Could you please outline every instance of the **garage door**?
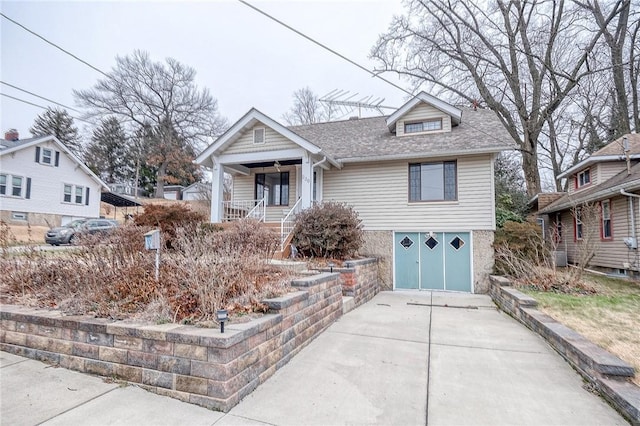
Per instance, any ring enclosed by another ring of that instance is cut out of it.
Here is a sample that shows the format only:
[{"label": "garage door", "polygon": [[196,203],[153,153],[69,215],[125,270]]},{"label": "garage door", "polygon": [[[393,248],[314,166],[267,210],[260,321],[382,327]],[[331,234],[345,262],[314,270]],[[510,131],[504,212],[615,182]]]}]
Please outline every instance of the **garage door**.
[{"label": "garage door", "polygon": [[395,252],[394,266],[395,274],[395,288],[400,289],[445,290],[471,292],[471,267],[470,232],[464,232],[428,232],[424,233],[414,232],[401,233],[397,231],[394,236]]}]

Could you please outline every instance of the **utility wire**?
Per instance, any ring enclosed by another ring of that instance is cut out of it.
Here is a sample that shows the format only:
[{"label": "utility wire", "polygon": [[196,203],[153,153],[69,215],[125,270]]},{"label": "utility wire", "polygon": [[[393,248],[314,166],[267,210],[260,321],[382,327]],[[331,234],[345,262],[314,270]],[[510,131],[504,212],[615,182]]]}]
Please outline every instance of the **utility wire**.
[{"label": "utility wire", "polygon": [[237,0],[241,3],[268,18],[283,26],[293,32],[324,49],[346,61],[366,72],[372,76],[379,79],[413,97],[415,95],[409,91],[393,82],[381,76],[377,73],[370,70],[364,66],[345,56],[335,50],[303,33],[255,6],[244,0]]},{"label": "utility wire", "polygon": [[[273,16],[244,0],[237,0],[241,3],[291,31],[322,48],[337,56],[369,74],[373,77],[377,78],[411,96],[414,97],[415,95],[406,89],[383,77],[377,73],[372,71],[367,68],[333,49],[305,34]],[[503,142],[503,140],[477,127],[472,127],[477,131],[497,141]]]},{"label": "utility wire", "polygon": [[50,102],[67,109],[72,110],[76,112],[81,113],[82,112],[78,110],[55,101],[39,95],[11,84],[0,80],[0,83],[20,91],[41,99]]},{"label": "utility wire", "polygon": [[[29,105],[46,110],[49,108],[26,100],[9,95],[5,93],[0,93],[0,95]],[[87,124],[96,125],[96,123],[74,116],[70,115],[68,115],[74,119],[87,123]]]},{"label": "utility wire", "polygon": [[56,44],[52,42],[46,38],[33,31],[20,23],[8,17],[4,13],[0,12],[0,16],[1,16],[16,25],[54,47],[96,71],[108,78],[111,77],[106,73],[75,55]]}]

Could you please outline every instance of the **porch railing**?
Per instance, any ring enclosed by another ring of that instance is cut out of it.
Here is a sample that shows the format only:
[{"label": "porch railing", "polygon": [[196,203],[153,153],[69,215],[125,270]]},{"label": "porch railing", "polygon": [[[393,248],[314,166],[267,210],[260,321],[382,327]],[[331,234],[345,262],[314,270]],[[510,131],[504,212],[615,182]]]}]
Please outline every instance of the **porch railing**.
[{"label": "porch railing", "polygon": [[264,198],[257,200],[223,201],[223,210],[224,214],[223,221],[229,222],[230,221],[240,220],[249,217],[259,220],[264,222],[266,217],[266,202]]},{"label": "porch railing", "polygon": [[294,227],[295,216],[301,211],[301,203],[302,199],[298,197],[298,199],[294,205],[285,216],[281,220],[281,250],[284,251],[285,242],[289,236],[292,232]]}]

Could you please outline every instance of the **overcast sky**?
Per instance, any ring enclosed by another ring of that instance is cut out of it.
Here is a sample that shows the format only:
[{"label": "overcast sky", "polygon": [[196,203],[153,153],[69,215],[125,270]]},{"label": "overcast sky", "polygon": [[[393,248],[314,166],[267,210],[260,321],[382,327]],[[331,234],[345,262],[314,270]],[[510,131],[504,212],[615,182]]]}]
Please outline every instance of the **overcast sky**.
[{"label": "overcast sky", "polygon": [[[3,1],[0,6],[4,14],[107,73],[115,64],[114,56],[130,54],[135,49],[147,50],[155,61],[171,57],[196,69],[198,85],[209,89],[218,102],[220,113],[233,123],[253,106],[279,121],[292,103],[292,92],[307,85],[320,96],[338,88],[365,96],[385,98],[385,105],[400,106],[406,98],[405,93],[377,79],[236,1],[66,1]],[[253,1],[249,2],[370,69],[376,64],[367,57],[379,34],[386,31],[393,15],[404,12],[400,0],[354,1]],[[0,18],[1,62],[1,81],[75,108],[72,89],[88,89],[101,77],[99,73],[51,46],[4,18]],[[43,110],[2,96],[0,100],[0,131],[16,127],[22,139],[30,137],[28,129]],[[44,106],[53,105],[2,84],[0,92]],[[81,129],[87,125],[77,122]],[[392,75],[384,75],[397,81]]]}]

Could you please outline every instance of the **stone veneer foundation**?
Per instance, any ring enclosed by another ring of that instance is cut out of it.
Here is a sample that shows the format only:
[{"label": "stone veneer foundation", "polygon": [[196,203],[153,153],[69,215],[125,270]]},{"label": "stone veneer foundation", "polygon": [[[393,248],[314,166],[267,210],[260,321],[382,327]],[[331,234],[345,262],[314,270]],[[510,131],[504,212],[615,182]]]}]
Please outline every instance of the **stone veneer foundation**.
[{"label": "stone veneer foundation", "polygon": [[65,316],[59,311],[42,310],[10,305],[0,305],[0,349],[14,354],[44,361],[77,371],[111,377],[137,384],[148,390],[216,410],[227,411],[273,374],[343,313],[342,287],[354,293],[360,304],[372,297],[378,290],[376,259],[363,259],[350,263],[345,273],[325,272],[292,281],[291,286],[296,290],[281,297],[263,300],[269,307],[268,313],[257,319],[245,323],[228,322],[223,335],[219,330],[176,324],[146,325],[81,316]]}]

